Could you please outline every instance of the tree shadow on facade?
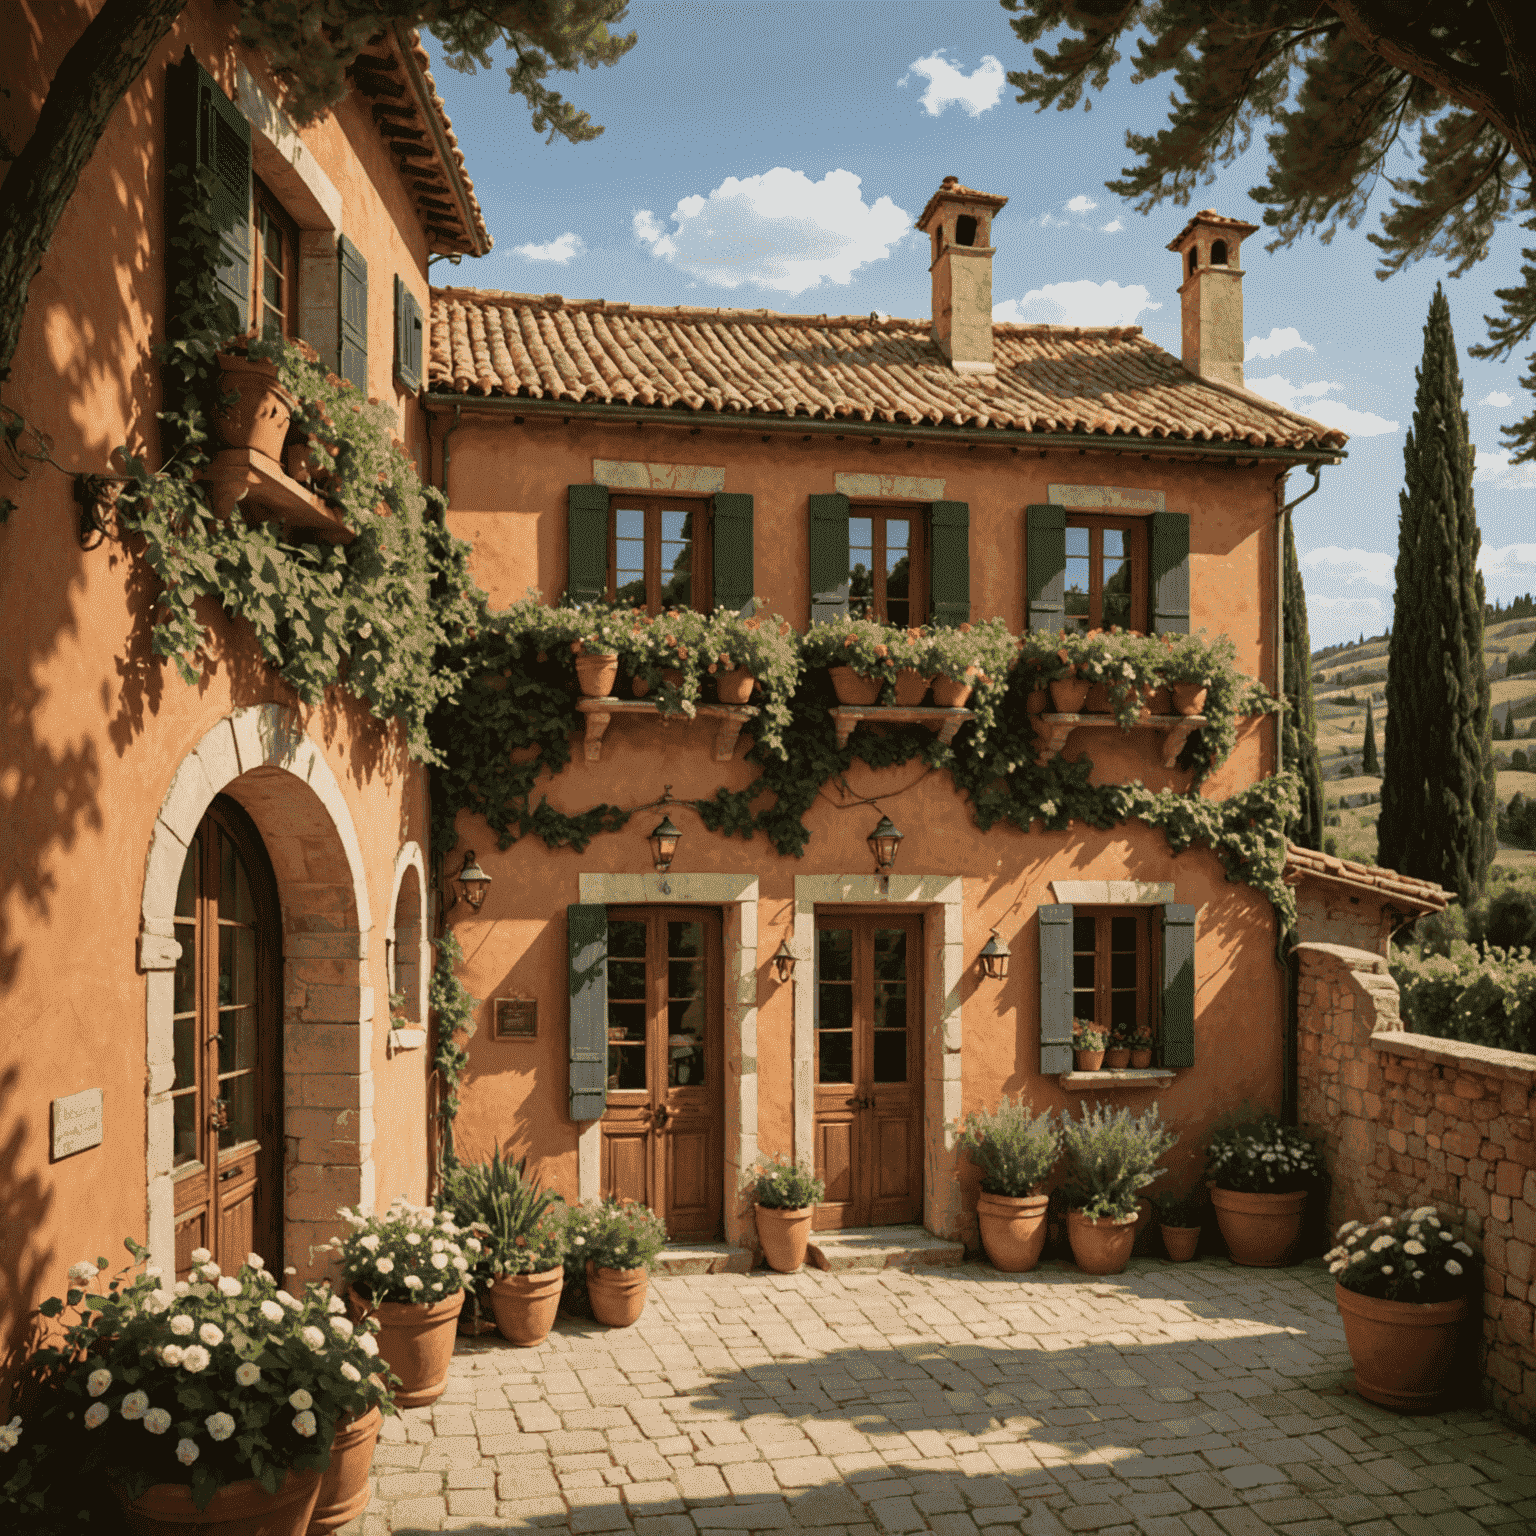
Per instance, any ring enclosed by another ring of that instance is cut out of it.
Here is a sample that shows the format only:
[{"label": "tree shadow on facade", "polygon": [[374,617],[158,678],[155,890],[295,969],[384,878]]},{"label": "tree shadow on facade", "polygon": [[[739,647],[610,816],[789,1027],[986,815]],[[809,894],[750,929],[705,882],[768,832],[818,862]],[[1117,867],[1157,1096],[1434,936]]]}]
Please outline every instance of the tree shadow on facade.
[{"label": "tree shadow on facade", "polygon": [[[0,1318],[11,1320],[14,1332],[0,1338],[0,1410],[5,1409],[10,1395],[23,1370],[26,1358],[40,1341],[37,1315],[29,1313],[33,1299],[41,1293],[45,1280],[56,1269],[54,1249],[40,1244],[36,1236],[45,1226],[53,1201],[53,1193],[41,1173],[22,1173],[22,1153],[34,1134],[26,1116],[16,1112],[9,1102],[16,1094],[20,1070],[12,1066],[0,1074],[0,1121],[6,1128],[0,1141]],[[0,1422],[10,1415],[0,1411]]]}]

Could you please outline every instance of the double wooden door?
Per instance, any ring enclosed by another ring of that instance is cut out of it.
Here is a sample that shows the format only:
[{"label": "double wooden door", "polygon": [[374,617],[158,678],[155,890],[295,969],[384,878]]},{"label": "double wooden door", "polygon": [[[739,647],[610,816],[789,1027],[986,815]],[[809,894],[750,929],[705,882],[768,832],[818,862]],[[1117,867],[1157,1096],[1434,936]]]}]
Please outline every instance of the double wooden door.
[{"label": "double wooden door", "polygon": [[194,1249],[207,1248],[226,1271],[236,1270],[254,1250],[274,1272],[281,1272],[282,1112],[281,1047],[281,924],[274,879],[261,839],[246,813],[233,801],[220,795],[202,821],[183,865],[175,911],[175,935],[182,948],[174,976],[173,1168],[177,1273],[186,1276]]},{"label": "double wooden door", "polygon": [[601,1186],[604,1197],[628,1197],[658,1212],[674,1238],[714,1239],[722,1228],[723,1188],[721,935],[719,913],[698,908],[610,908],[607,935],[607,1107],[601,1119]]},{"label": "double wooden door", "polygon": [[922,1027],[920,957],[921,918],[880,915],[830,915],[817,917],[815,994],[816,1064],[814,1139],[817,1176],[827,1184],[813,1223],[818,1230],[909,1223],[922,1219]]}]

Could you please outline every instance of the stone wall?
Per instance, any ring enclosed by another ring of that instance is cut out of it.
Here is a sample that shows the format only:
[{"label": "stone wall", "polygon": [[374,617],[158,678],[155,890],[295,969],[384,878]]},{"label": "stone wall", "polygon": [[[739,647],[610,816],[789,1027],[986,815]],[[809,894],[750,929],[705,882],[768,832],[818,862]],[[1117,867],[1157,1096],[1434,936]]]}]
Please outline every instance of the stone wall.
[{"label": "stone wall", "polygon": [[1482,1353],[1485,1394],[1495,1406],[1523,1425],[1536,1421],[1536,1349],[1533,1345],[1533,1255],[1536,1251],[1536,1057],[1403,1032],[1399,1016],[1397,988],[1381,955],[1340,945],[1314,942],[1299,944],[1298,1045],[1298,1119],[1324,1143],[1332,1178],[1329,1225],[1432,1203],[1455,1222],[1483,1260],[1485,1290]]}]

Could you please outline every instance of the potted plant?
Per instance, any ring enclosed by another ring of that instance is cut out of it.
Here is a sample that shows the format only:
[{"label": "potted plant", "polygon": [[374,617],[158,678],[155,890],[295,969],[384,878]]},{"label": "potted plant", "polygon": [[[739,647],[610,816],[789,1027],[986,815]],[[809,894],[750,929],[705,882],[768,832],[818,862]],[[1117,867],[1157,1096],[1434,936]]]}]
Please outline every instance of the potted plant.
[{"label": "potted plant", "polygon": [[1152,1064],[1154,1048],[1154,1036],[1150,1023],[1140,1022],[1135,1025],[1130,1033],[1130,1053],[1129,1064],[1132,1068],[1141,1069],[1149,1068]]},{"label": "potted plant", "polygon": [[1204,706],[1212,683],[1213,659],[1203,629],[1199,634],[1161,637],[1163,652],[1159,669],[1164,682],[1170,687],[1174,709],[1181,715],[1198,715]]},{"label": "potted plant", "polygon": [[215,431],[228,448],[255,451],[280,464],[297,398],[279,379],[279,364],[284,352],[283,342],[264,340],[254,332],[228,339],[215,358],[219,371],[220,399],[212,415]]},{"label": "potted plant", "polygon": [[1359,1393],[1370,1401],[1398,1410],[1421,1411],[1433,1406],[1449,1384],[1472,1291],[1472,1248],[1447,1226],[1435,1206],[1426,1205],[1395,1216],[1385,1215],[1368,1225],[1352,1220],[1340,1227],[1326,1261],[1336,1281],[1336,1294]]},{"label": "potted plant", "polygon": [[1064,1117],[1062,1133],[1072,1170],[1071,1186],[1074,1208],[1068,1212],[1068,1235],[1075,1262],[1088,1274],[1116,1274],[1125,1268],[1134,1244],[1138,1214],[1138,1192],[1158,1178],[1157,1161],[1177,1142],[1177,1135],[1165,1129],[1155,1103],[1139,1117],[1124,1109],[1114,1111],[1101,1104],[1084,1108],[1078,1118]]},{"label": "potted plant", "polygon": [[702,696],[702,683],[709,619],[704,615],[688,609],[669,609],[653,617],[632,609],[619,611],[624,619],[617,632],[620,655],[632,677],[632,688],[638,697],[655,692],[657,707],[664,714],[680,714],[693,719]]},{"label": "potted plant", "polygon": [[1300,1234],[1307,1195],[1321,1174],[1321,1162],[1315,1146],[1298,1128],[1282,1125],[1272,1114],[1265,1114],[1217,1130],[1207,1148],[1207,1173],[1219,1227],[1235,1264],[1272,1268],[1290,1263]]},{"label": "potted plant", "polygon": [[1122,1069],[1130,1065],[1133,1034],[1133,1027],[1123,1024],[1113,1026],[1109,1031],[1103,1065],[1109,1069]]},{"label": "potted plant", "polygon": [[462,1237],[449,1212],[415,1206],[398,1197],[381,1217],[342,1207],[338,1212],[351,1228],[318,1250],[337,1254],[353,1315],[360,1321],[372,1316],[379,1321],[379,1351],[401,1382],[395,1401],[402,1407],[420,1407],[435,1401],[446,1388],[467,1271],[484,1246],[473,1234]]},{"label": "potted plant", "polygon": [[648,1280],[668,1237],[664,1222],[650,1210],[627,1198],[588,1202],[570,1210],[566,1267],[578,1266],[584,1271],[585,1287],[595,1319],[609,1326],[624,1327],[633,1324],[643,1312],[648,1293]]},{"label": "potted plant", "polygon": [[992,1265],[1002,1272],[1018,1273],[1030,1271],[1040,1259],[1046,1236],[1047,1197],[1038,1190],[1055,1165],[1061,1150],[1061,1136],[1050,1109],[1035,1117],[1021,1095],[1016,1102],[1004,1094],[995,1111],[973,1111],[957,1128],[957,1143],[981,1172],[981,1192],[976,1206],[982,1244]]},{"label": "potted plant", "polygon": [[632,614],[625,610],[612,608],[605,604],[582,605],[578,611],[581,616],[581,633],[571,643],[579,687],[584,697],[610,697],[617,680],[620,649],[633,629]]},{"label": "potted plant", "polygon": [[1092,1019],[1074,1018],[1072,1022],[1075,1071],[1096,1071],[1102,1067],[1106,1050],[1106,1035]]},{"label": "potted plant", "polygon": [[776,1155],[752,1169],[757,1232],[768,1267],[780,1273],[794,1273],[805,1263],[815,1205],[823,1199],[825,1184],[810,1171],[787,1159]]},{"label": "potted plant", "polygon": [[892,648],[897,667],[894,683],[894,703],[900,707],[909,708],[921,706],[934,680],[934,675],[927,670],[928,632],[919,626],[906,629],[904,640],[897,638]]},{"label": "potted plant", "polygon": [[834,620],[812,624],[800,644],[807,666],[826,666],[835,693],[840,703],[869,706],[877,703],[886,684],[895,682],[898,654],[905,652],[905,634],[875,621],[842,616]]},{"label": "potted plant", "polygon": [[[276,1536],[302,1536],[319,1512],[326,1532],[356,1516],[368,1502],[367,1470],[382,1413],[394,1412],[372,1327],[354,1324],[327,1286],[310,1284],[300,1297],[280,1288],[257,1254],[226,1276],[205,1249],[196,1249],[189,1279],[168,1284],[152,1265],[133,1278],[121,1270],[101,1292],[86,1289],[108,1267],[104,1259],[74,1265],[65,1298],[52,1297],[38,1309],[51,1320],[74,1314],[61,1326],[57,1344],[37,1351],[31,1362],[34,1409],[7,1429],[8,1441],[24,1440],[24,1465],[0,1482],[0,1515],[20,1511],[29,1530],[44,1513],[64,1529],[78,1509],[142,1536],[198,1529],[212,1536],[239,1536],[258,1529]],[[355,1490],[334,1485],[329,1498],[322,1475],[340,1466],[338,1426],[348,1421],[365,1426],[360,1503]],[[96,1502],[108,1490],[121,1507],[107,1517]],[[130,1239],[126,1245],[139,1265],[148,1251]]]},{"label": "potted plant", "polygon": [[1165,1194],[1158,1197],[1155,1203],[1164,1245],[1170,1260],[1177,1262],[1189,1261],[1194,1258],[1202,1228],[1205,1205],[1201,1190],[1197,1186],[1180,1195]]},{"label": "potted plant", "polygon": [[772,749],[781,759],[787,755],[782,736],[791,719],[790,703],[801,676],[801,659],[794,629],[782,616],[743,615],[721,607],[711,619],[701,643],[701,654],[708,658],[707,670],[715,675],[717,695],[722,703],[748,704],[756,690],[761,712],[753,727],[757,740]]},{"label": "potted plant", "polygon": [[1076,664],[1076,633],[1070,632],[1060,635],[1057,654],[1060,670],[1048,680],[1048,690],[1053,710],[1058,713],[1073,714],[1083,711],[1092,683],[1090,679],[1078,676]]},{"label": "potted plant", "polygon": [[932,674],[934,705],[949,708],[969,707],[976,713],[970,736],[974,747],[985,740],[995,723],[996,713],[1019,655],[1020,641],[1008,631],[1005,621],[998,618],[955,626],[931,625],[924,632],[926,639],[919,670]]}]

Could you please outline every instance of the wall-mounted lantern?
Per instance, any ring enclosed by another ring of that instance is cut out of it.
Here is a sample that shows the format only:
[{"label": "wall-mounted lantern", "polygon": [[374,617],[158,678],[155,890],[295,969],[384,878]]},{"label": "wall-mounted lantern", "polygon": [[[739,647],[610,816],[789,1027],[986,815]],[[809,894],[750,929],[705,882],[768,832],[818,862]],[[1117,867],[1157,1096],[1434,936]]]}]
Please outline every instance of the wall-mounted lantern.
[{"label": "wall-mounted lantern", "polygon": [[472,910],[477,912],[481,909],[491,877],[478,865],[474,851],[467,848],[460,871],[454,878],[458,887],[452,905],[456,905],[460,899],[464,900]]},{"label": "wall-mounted lantern", "polygon": [[789,949],[786,941],[782,940],[772,957],[776,978],[781,983],[792,980],[797,958]]},{"label": "wall-mounted lantern", "polygon": [[655,827],[650,835],[649,840],[653,854],[654,869],[659,873],[666,874],[669,870],[682,834],[678,828],[672,823],[669,816],[664,816],[663,820]]},{"label": "wall-mounted lantern", "polygon": [[983,974],[987,979],[1000,980],[1007,977],[1011,953],[1004,942],[1000,940],[997,930],[993,929],[989,938],[980,953],[980,958]]},{"label": "wall-mounted lantern", "polygon": [[883,816],[877,826],[866,840],[875,858],[878,873],[887,877],[894,865],[899,847],[904,835],[887,816]]}]

